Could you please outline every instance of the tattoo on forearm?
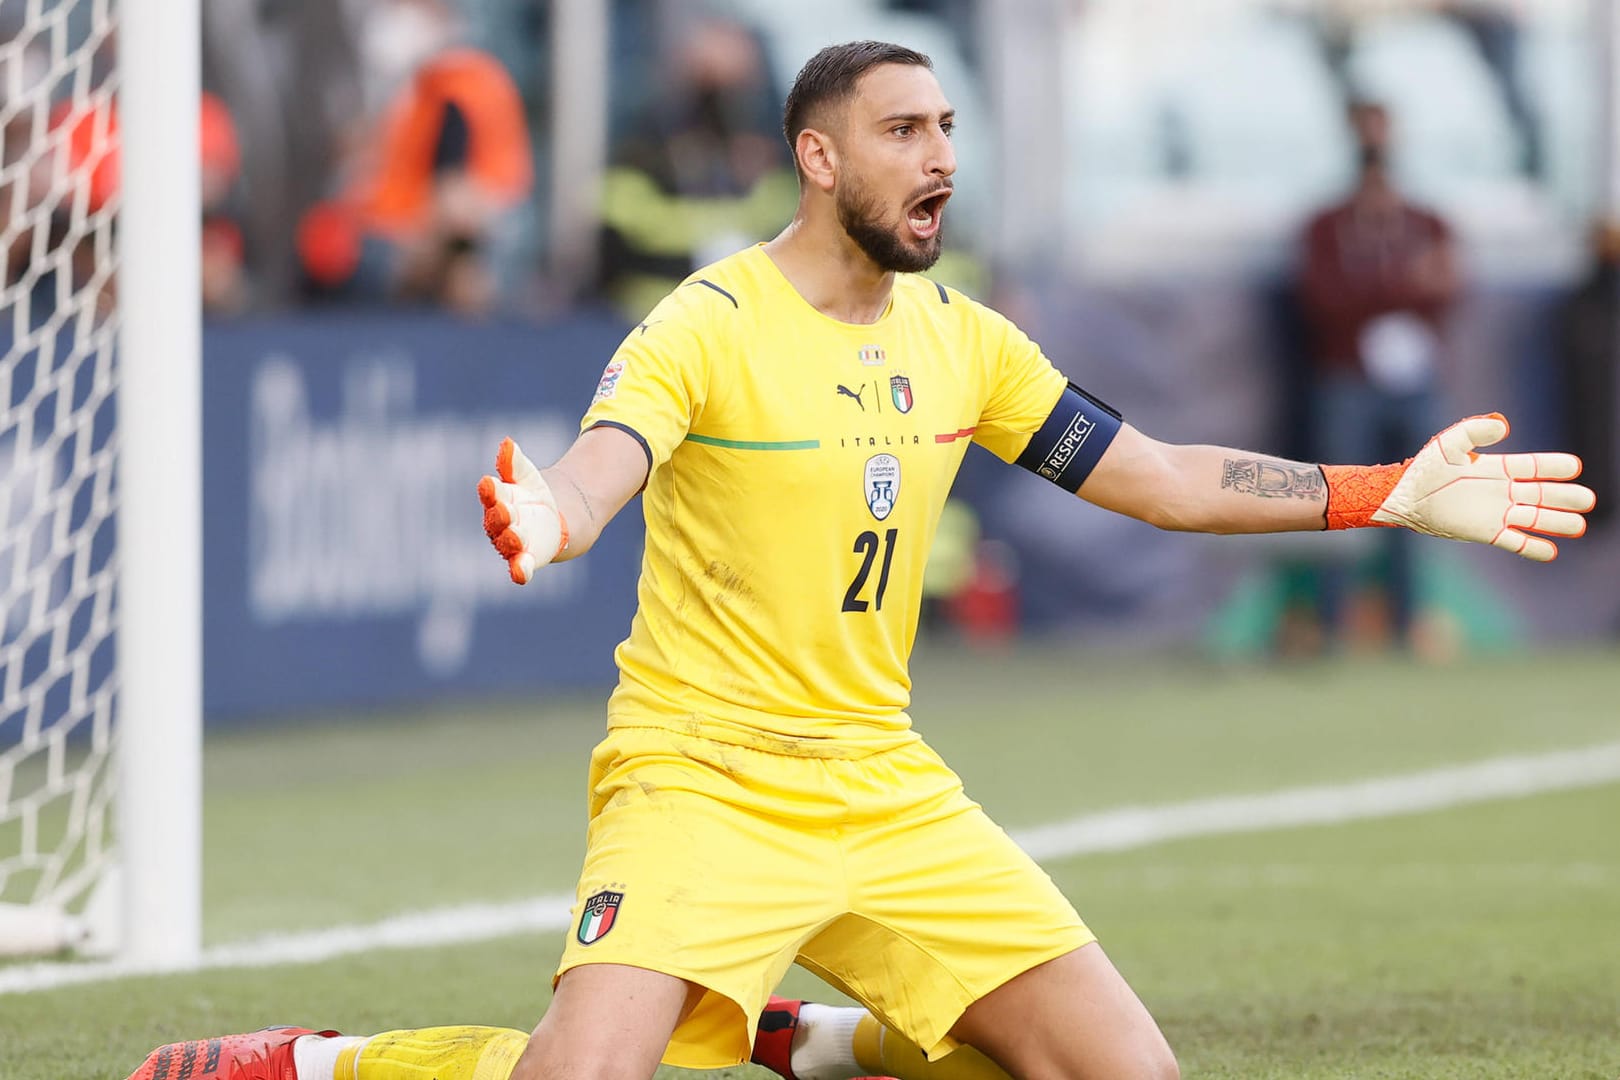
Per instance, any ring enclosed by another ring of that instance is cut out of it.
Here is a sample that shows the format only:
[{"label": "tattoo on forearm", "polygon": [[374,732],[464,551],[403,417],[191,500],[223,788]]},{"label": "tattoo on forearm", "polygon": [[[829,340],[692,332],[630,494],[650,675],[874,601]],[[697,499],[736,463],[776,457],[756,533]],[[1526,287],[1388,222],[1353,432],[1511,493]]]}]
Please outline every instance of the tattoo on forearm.
[{"label": "tattoo on forearm", "polygon": [[558,471],[566,478],[577,494],[587,515],[593,527],[597,527],[597,519],[588,497],[579,483],[571,474],[558,468]]},{"label": "tattoo on forearm", "polygon": [[1265,498],[1319,499],[1325,494],[1325,485],[1321,471],[1315,466],[1305,466],[1268,459],[1243,458],[1224,460],[1221,488]]}]

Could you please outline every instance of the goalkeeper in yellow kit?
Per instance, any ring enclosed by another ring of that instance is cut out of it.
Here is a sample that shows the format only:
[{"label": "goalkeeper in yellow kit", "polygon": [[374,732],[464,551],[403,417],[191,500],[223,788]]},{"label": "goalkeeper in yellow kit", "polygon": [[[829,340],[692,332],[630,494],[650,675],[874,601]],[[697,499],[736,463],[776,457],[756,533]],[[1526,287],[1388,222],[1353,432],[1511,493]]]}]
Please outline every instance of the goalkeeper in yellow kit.
[{"label": "goalkeeper in yellow kit", "polygon": [[[769,991],[796,960],[868,1007],[822,1013],[773,1064],[820,1079],[866,1071],[988,1077],[1171,1077],[1178,1067],[1156,1024],[1063,895],[987,816],[911,727],[908,663],[918,616],[923,566],[944,501],[970,441],[1094,503],[1169,529],[1247,533],[1386,525],[1494,545],[1543,562],[1557,553],[1548,537],[1580,536],[1593,499],[1569,454],[1478,454],[1508,433],[1500,416],[1471,417],[1440,433],[1407,462],[1386,466],[1310,466],[1227,449],[1155,442],[1055,370],[1033,343],[1001,315],[919,275],[936,261],[953,174],[952,111],[924,56],[898,46],[863,41],[822,50],[796,77],[784,118],[802,184],[798,214],[779,236],[698,271],[635,327],[606,368],[575,445],[551,468],[536,469],[509,440],[480,486],[486,529],[520,585],[552,562],[585,555],[610,520],[645,487],[646,550],[632,630],[615,655],[622,676],[608,706],[608,734],[591,759],[588,849],[552,1003],[532,1035],[481,1028],[426,1029],[351,1040],[281,1028],[210,1071],[190,1068],[190,1078],[557,1080],[645,1080],[660,1063],[704,1069],[746,1062]],[[194,1043],[161,1048],[139,1076],[165,1080]]]}]

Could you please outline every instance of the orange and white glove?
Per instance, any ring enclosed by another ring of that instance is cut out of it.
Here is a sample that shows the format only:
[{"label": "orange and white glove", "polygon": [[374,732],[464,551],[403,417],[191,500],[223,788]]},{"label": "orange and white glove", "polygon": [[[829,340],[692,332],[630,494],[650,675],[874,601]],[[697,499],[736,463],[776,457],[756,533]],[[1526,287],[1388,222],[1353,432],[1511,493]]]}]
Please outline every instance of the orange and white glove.
[{"label": "orange and white glove", "polygon": [[478,485],[478,493],[484,508],[484,529],[497,551],[507,561],[512,580],[519,585],[526,584],[538,568],[554,560],[567,547],[568,531],[549,486],[542,475],[511,438],[504,438],[499,448],[496,463],[498,477],[484,475]]},{"label": "orange and white glove", "polygon": [[1536,561],[1551,561],[1558,555],[1556,544],[1542,536],[1579,537],[1587,530],[1583,514],[1595,507],[1596,496],[1588,487],[1568,482],[1581,474],[1581,459],[1569,453],[1478,454],[1476,450],[1505,439],[1510,427],[1504,416],[1494,413],[1461,420],[1430,439],[1416,456],[1400,464],[1377,466],[1321,466],[1328,485],[1327,527],[1333,529],[1373,526],[1402,526],[1427,535],[1489,544]]}]

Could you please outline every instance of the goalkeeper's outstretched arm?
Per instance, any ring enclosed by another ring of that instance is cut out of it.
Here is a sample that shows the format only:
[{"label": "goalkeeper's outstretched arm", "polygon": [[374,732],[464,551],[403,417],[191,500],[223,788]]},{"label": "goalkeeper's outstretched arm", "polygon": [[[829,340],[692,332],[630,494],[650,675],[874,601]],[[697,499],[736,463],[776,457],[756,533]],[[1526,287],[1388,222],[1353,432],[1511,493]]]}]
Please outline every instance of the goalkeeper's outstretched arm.
[{"label": "goalkeeper's outstretched arm", "polygon": [[1498,413],[1461,420],[1430,439],[1412,459],[1388,466],[1303,464],[1221,447],[1166,445],[1124,425],[1078,492],[1089,501],[1167,529],[1229,534],[1319,530],[1371,526],[1400,526],[1431,535],[1490,544],[1537,561],[1551,561],[1558,553],[1550,537],[1579,537],[1586,531],[1584,514],[1596,504],[1592,490],[1570,481],[1580,474],[1581,460],[1567,453],[1480,454],[1477,449],[1495,444],[1508,435],[1508,422]]},{"label": "goalkeeper's outstretched arm", "polygon": [[647,476],[647,457],[639,442],[622,431],[604,425],[584,432],[556,464],[543,470],[535,466],[511,438],[503,440],[497,453],[495,476],[484,475],[477,487],[484,509],[484,529],[499,553],[507,560],[513,581],[525,585],[540,566],[577,557],[591,548],[607,524],[641,488]]}]

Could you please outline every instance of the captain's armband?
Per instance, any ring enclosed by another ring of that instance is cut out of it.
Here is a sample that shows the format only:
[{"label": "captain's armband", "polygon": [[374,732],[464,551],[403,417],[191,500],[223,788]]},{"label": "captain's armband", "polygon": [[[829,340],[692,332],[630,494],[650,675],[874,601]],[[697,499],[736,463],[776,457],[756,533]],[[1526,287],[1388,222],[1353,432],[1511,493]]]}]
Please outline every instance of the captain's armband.
[{"label": "captain's armband", "polygon": [[1072,493],[1077,492],[1123,425],[1120,413],[1070,382],[1046,421],[1032,437],[1016,464],[1045,478]]}]

